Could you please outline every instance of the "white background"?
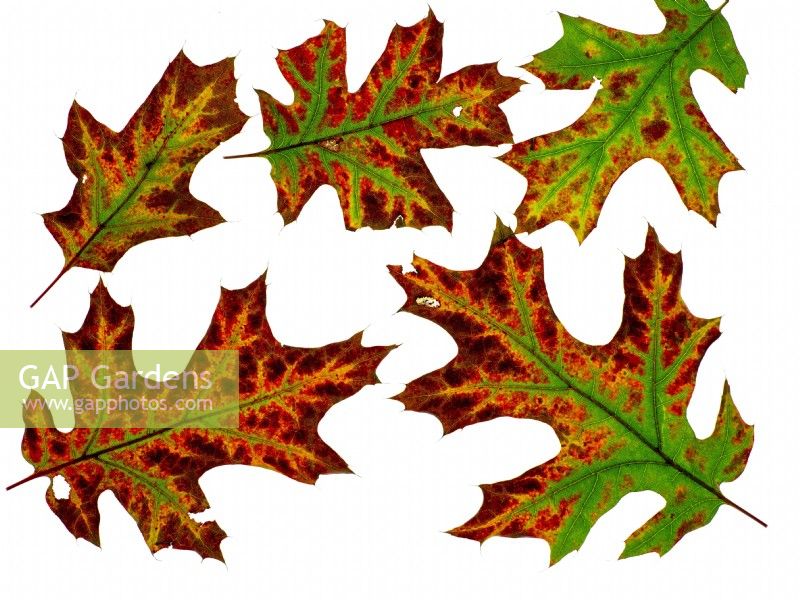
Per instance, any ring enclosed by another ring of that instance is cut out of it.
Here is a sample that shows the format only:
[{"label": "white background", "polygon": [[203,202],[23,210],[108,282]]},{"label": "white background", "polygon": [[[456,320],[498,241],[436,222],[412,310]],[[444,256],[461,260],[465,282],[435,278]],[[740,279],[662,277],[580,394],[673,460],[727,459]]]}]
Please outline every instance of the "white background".
[{"label": "white background", "polygon": [[[200,478],[214,517],[230,536],[221,544],[228,565],[167,549],[152,558],[133,522],[109,491],[100,498],[102,550],[71,537],[45,504],[46,478],[0,494],[2,588],[13,597],[157,597],[328,598],[673,597],[786,598],[797,594],[797,392],[797,189],[797,10],[792,2],[733,0],[724,11],[751,72],[745,89],[734,96],[708,74],[695,73],[691,83],[709,120],[749,171],[724,176],[717,229],[685,209],[662,167],[646,160],[625,173],[606,202],[599,227],[580,248],[564,223],[556,223],[526,240],[544,248],[548,291],[558,314],[573,334],[591,344],[610,340],[621,319],[623,253],[633,257],[642,250],[647,218],[670,251],[682,250],[685,261],[683,295],[695,315],[722,316],[724,333],[703,362],[689,417],[699,436],[709,435],[726,375],[744,419],[756,425],[756,444],[746,473],[723,492],[770,523],[766,530],[725,506],[709,526],[689,535],[669,554],[616,561],[624,538],[664,503],[650,492],[628,496],[596,525],[583,548],[548,570],[548,546],[540,540],[495,538],[482,545],[441,533],[471,518],[482,500],[477,484],[512,478],[556,453],[554,432],[540,423],[500,419],[443,437],[436,418],[406,411],[393,398],[407,381],[447,362],[456,345],[439,327],[397,312],[406,299],[386,270],[386,264],[408,264],[414,252],[450,268],[477,268],[486,253],[496,213],[509,220],[525,189],[524,179],[494,159],[494,148],[425,152],[426,160],[457,211],[453,236],[441,229],[346,232],[334,189],[321,187],[295,223],[283,228],[266,160],[222,161],[222,155],[265,148],[258,116],[235,138],[200,162],[191,191],[231,221],[191,237],[150,241],[129,251],[105,280],[117,302],[133,305],[136,317],[135,348],[192,348],[204,334],[222,286],[244,287],[269,265],[268,317],[277,337],[286,344],[313,346],[342,340],[365,329],[367,344],[402,344],[378,369],[381,382],[334,407],[319,426],[324,439],[346,459],[356,475],[324,476],[312,487],[263,469],[236,466],[217,468]],[[380,53],[393,23],[411,25],[427,13],[422,1],[134,2],[122,4],[73,2],[4,2],[2,6],[2,177],[0,337],[1,348],[60,348],[60,331],[80,328],[98,274],[74,268],[33,311],[26,307],[60,270],[64,258],[38,215],[64,206],[74,186],[59,141],[73,97],[111,128],[121,129],[180,48],[202,65],[235,54],[240,107],[251,116],[258,113],[254,86],[290,103],[292,94],[273,62],[277,48],[292,47],[320,30],[322,17],[348,26],[348,82],[356,90]],[[640,33],[659,32],[664,21],[652,0],[566,0],[466,2],[431,1],[445,27],[444,73],[475,63],[501,60],[507,74],[561,35],[556,9]],[[547,92],[530,76],[530,84],[505,106],[518,141],[568,125],[590,104],[593,92]],[[0,430],[0,484],[7,485],[31,472],[19,451],[20,430]]]}]

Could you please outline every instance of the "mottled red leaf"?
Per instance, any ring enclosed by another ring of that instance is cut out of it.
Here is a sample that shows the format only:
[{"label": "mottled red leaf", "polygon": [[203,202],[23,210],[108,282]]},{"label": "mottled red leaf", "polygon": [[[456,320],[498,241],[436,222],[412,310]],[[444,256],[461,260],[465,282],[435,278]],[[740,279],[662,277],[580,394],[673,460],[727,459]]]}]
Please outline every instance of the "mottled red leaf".
[{"label": "mottled red leaf", "polygon": [[[541,253],[529,250],[513,238],[493,247],[484,265],[475,272],[454,273],[420,260],[416,272],[398,278],[409,296],[407,310],[440,324],[455,338],[459,348],[457,357],[442,369],[410,383],[400,398],[409,409],[431,413],[440,419],[446,432],[503,416],[534,419],[550,424],[561,442],[558,456],[512,480],[483,486],[484,505],[470,521],[452,531],[457,535],[482,541],[494,535],[540,537],[550,542],[552,563],[580,547],[593,524],[628,492],[653,489],[665,498],[667,506],[628,539],[625,557],[652,551],[665,553],[686,533],[708,523],[723,503],[739,508],[720,493],[719,484],[736,478],[744,467],[752,444],[753,430],[740,419],[726,385],[715,432],[708,439],[698,440],[685,417],[699,363],[709,345],[719,336],[718,320],[703,321],[691,315],[680,298],[681,261],[663,250],[651,232],[643,255],[628,263],[625,279],[626,296],[622,325],[613,340],[605,346],[589,346],[573,338],[556,317],[547,299]],[[432,297],[438,302],[416,302],[421,297]]]},{"label": "mottled red leaf", "polygon": [[[65,265],[57,280],[73,266],[109,271],[127,250],[136,244],[157,238],[190,234],[224,221],[216,211],[192,197],[189,191],[190,178],[197,163],[221,142],[239,131],[246,119],[235,102],[236,88],[232,58],[202,68],[195,65],[181,52],[170,64],[147,98],[119,133],[96,120],[85,108],[74,102],[69,113],[63,144],[68,167],[78,180],[69,203],[59,211],[43,215],[45,224],[64,251]],[[55,281],[37,299],[34,304],[51,288]]]},{"label": "mottled red leaf", "polygon": [[[240,464],[267,467],[304,483],[313,483],[321,474],[349,472],[345,463],[318,435],[317,424],[333,404],[356,393],[362,386],[376,382],[374,371],[387,349],[362,347],[357,338],[316,349],[300,349],[283,346],[273,337],[265,315],[266,299],[265,277],[261,277],[242,291],[224,291],[210,326],[198,348],[208,350],[230,349],[239,351],[239,429],[164,428],[156,430],[134,429],[74,429],[65,434],[54,428],[49,412],[28,409],[22,452],[36,470],[23,482],[42,476],[63,476],[71,487],[68,499],[56,499],[51,481],[46,497],[48,504],[72,534],[99,545],[99,515],[97,501],[102,492],[110,489],[135,520],[152,552],[167,547],[194,550],[204,557],[222,558],[220,543],[226,534],[214,521],[199,523],[189,515],[210,507],[197,481],[202,474],[219,465]],[[132,310],[115,304],[101,284],[93,294],[91,308],[83,328],[75,334],[64,334],[66,349],[130,349],[134,323]]]},{"label": "mottled red leaf", "polygon": [[443,27],[432,14],[412,27],[394,27],[386,49],[357,93],[348,93],[345,75],[345,30],[328,21],[321,34],[292,49],[278,53],[278,65],[295,92],[294,102],[287,107],[259,90],[265,133],[272,139],[268,150],[249,155],[269,158],[278,194],[278,209],[287,221],[295,220],[304,204],[321,184],[330,184],[338,190],[347,227],[388,228],[401,215],[406,224],[418,227],[430,225],[451,226],[452,208],[427,168],[419,150],[426,148],[447,148],[463,145],[481,146],[511,143],[511,132],[499,105],[517,91],[521,81],[500,75],[494,65],[469,66],[440,79]]}]

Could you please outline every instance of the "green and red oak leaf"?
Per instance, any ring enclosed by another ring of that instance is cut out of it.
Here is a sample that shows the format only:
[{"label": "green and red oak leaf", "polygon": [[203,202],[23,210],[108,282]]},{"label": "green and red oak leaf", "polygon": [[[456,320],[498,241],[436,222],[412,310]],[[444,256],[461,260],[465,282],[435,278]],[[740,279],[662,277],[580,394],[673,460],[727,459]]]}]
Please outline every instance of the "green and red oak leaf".
[{"label": "green and red oak leaf", "polygon": [[232,58],[202,67],[194,64],[181,52],[168,66],[160,80],[123,129],[118,133],[98,121],[84,108],[74,101],[69,113],[63,144],[68,167],[78,180],[68,204],[59,211],[43,215],[45,224],[64,252],[65,266],[56,280],[73,266],[109,271],[127,250],[142,242],[158,238],[191,234],[224,221],[217,212],[191,195],[188,187],[192,172],[201,159],[223,141],[239,131],[247,119],[235,103],[236,85]]},{"label": "green and red oak leaf", "polygon": [[345,74],[345,30],[327,21],[321,34],[292,49],[279,52],[277,59],[279,68],[296,93],[293,104],[286,106],[262,91],[258,92],[265,131],[272,141],[267,150],[249,155],[269,158],[278,194],[278,210],[288,222],[295,220],[306,201],[319,186],[330,183],[338,191],[347,227],[389,228],[400,215],[406,224],[418,227],[432,225],[451,226],[452,208],[430,173],[419,150],[426,148],[447,148],[463,145],[481,146],[511,143],[513,137],[499,104],[518,91],[521,81],[500,75],[494,65],[469,66],[440,79],[443,25],[431,14],[412,27],[394,27],[386,49],[359,90],[349,94]]},{"label": "green and red oak leaf", "polygon": [[[226,534],[215,521],[200,523],[190,516],[210,507],[197,480],[213,467],[232,464],[254,465],[274,470],[301,482],[312,483],[322,474],[349,472],[346,463],[317,435],[317,424],[333,404],[356,393],[362,386],[377,382],[374,373],[387,348],[363,348],[357,338],[315,349],[285,348],[273,337],[265,315],[266,301],[265,276],[239,291],[224,291],[199,350],[239,350],[239,428],[225,429],[172,428],[154,429],[74,429],[66,434],[53,427],[52,416],[45,410],[28,410],[22,450],[36,471],[22,482],[43,476],[52,478],[45,497],[49,506],[73,535],[100,545],[98,498],[103,491],[111,490],[134,519],[152,553],[166,547],[194,550],[202,556],[223,560],[220,543]],[[132,309],[116,305],[101,283],[92,295],[91,307],[83,328],[74,334],[63,334],[66,349],[131,349],[134,320]],[[51,481],[60,474],[72,488],[66,500],[57,498]]]},{"label": "green and red oak leaf", "polygon": [[584,19],[561,15],[564,35],[553,47],[535,57],[525,68],[543,80],[548,89],[587,89],[597,77],[603,83],[588,111],[569,127],[516,145],[500,159],[529,179],[529,189],[516,213],[521,231],[532,231],[558,219],[568,222],[581,242],[595,226],[603,204],[613,184],[627,168],[645,157],[655,159],[665,167],[687,207],[714,223],[719,210],[718,187],[722,175],[741,168],[736,158],[710,126],[691,91],[690,77],[696,70],[708,71],[734,92],[744,85],[747,69],[735,43],[721,7],[712,11],[704,0],[656,0],[667,21],[662,33],[654,35],[636,35]]},{"label": "green and red oak leaf", "polygon": [[[754,431],[740,419],[726,385],[714,433],[706,440],[697,439],[686,418],[686,408],[693,389],[696,370],[708,346],[719,336],[718,319],[705,321],[692,316],[680,299],[681,259],[662,250],[650,232],[643,255],[627,264],[622,326],[611,342],[598,348],[573,339],[556,317],[547,298],[541,253],[535,253],[512,238],[493,247],[484,265],[475,272],[455,273],[419,260],[415,272],[397,277],[410,299],[407,310],[441,325],[457,341],[459,353],[446,367],[410,383],[399,397],[408,409],[431,413],[440,419],[446,432],[503,416],[535,419],[551,425],[562,444],[558,456],[509,481],[482,486],[485,500],[477,515],[451,533],[480,541],[496,535],[538,537],[550,542],[552,564],[582,545],[592,525],[630,491],[652,490],[664,497],[667,505],[627,540],[624,556],[667,552],[687,533],[708,523],[722,504],[734,505],[719,492],[720,483],[734,480],[743,470],[752,445]],[[434,297],[438,302],[416,302],[421,297]]]}]

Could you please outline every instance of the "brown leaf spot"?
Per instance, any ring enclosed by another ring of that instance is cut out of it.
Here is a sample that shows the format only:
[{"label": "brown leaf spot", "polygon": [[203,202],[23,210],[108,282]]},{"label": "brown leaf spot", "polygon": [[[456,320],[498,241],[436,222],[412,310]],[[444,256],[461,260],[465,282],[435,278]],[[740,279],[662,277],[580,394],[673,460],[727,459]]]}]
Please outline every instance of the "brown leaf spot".
[{"label": "brown leaf spot", "polygon": [[537,533],[541,533],[555,531],[559,529],[566,518],[570,515],[575,504],[579,498],[578,494],[566,499],[560,500],[556,511],[548,507],[538,513],[534,526]]},{"label": "brown leaf spot", "polygon": [[682,32],[686,30],[688,21],[688,16],[679,10],[671,9],[664,11],[666,22],[665,30]]},{"label": "brown leaf spot", "polygon": [[688,520],[683,522],[678,528],[675,539],[676,543],[688,533],[702,526],[706,520],[706,516],[704,512],[699,512],[694,515]]},{"label": "brown leaf spot", "polygon": [[659,141],[665,137],[669,131],[671,127],[668,122],[662,119],[658,119],[650,123],[642,128],[642,134],[645,140],[649,144],[653,144]]},{"label": "brown leaf spot", "polygon": [[625,71],[618,71],[609,76],[606,81],[604,87],[608,89],[611,94],[612,102],[620,102],[629,98],[629,90],[637,85],[638,81],[638,70],[629,70]]}]

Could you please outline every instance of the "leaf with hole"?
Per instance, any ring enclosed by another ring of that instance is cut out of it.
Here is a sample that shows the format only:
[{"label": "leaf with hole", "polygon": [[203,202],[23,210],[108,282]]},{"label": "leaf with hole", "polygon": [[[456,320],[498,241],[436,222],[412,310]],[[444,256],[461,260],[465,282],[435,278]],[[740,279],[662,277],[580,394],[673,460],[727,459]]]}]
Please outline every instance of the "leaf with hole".
[{"label": "leaf with hole", "polygon": [[77,180],[72,197],[63,209],[43,215],[45,224],[64,252],[65,266],[56,279],[36,300],[34,304],[73,266],[109,271],[128,249],[142,242],[163,237],[187,235],[224,222],[219,213],[193,197],[189,190],[190,178],[199,161],[220,143],[240,130],[246,120],[235,102],[236,88],[232,58],[201,67],[194,64],[181,52],[170,64],[147,98],[119,133],[96,120],[85,108],[74,102],[69,112],[63,145],[68,167]]},{"label": "leaf with hole", "polygon": [[[283,347],[272,335],[265,316],[266,280],[262,278],[241,291],[224,291],[209,328],[198,348],[205,350],[239,350],[239,427],[222,429],[174,428],[148,429],[134,428],[74,429],[66,433],[54,428],[49,411],[40,407],[27,408],[23,453],[35,472],[18,484],[44,475],[52,479],[45,496],[50,507],[73,535],[100,545],[98,499],[103,490],[111,490],[134,519],[152,552],[168,547],[193,550],[202,556],[222,559],[220,543],[226,534],[214,520],[200,523],[190,516],[210,507],[197,480],[207,471],[218,466],[234,464],[251,465],[274,470],[301,482],[312,483],[322,474],[348,472],[346,463],[318,436],[317,424],[333,404],[356,393],[362,386],[376,382],[374,372],[387,349],[362,347],[357,338],[315,349]],[[101,283],[93,295],[91,307],[83,328],[74,334],[64,333],[66,349],[131,349],[134,320],[132,309],[116,305]],[[51,482],[61,474],[72,488],[67,499],[57,498]]]},{"label": "leaf with hole", "polygon": [[443,26],[432,14],[412,27],[394,27],[385,50],[358,91],[349,94],[345,74],[345,30],[327,21],[321,34],[292,49],[279,52],[277,65],[296,93],[294,102],[287,107],[262,90],[258,91],[265,132],[272,140],[267,150],[249,155],[268,158],[278,193],[278,210],[288,222],[295,220],[306,201],[320,185],[329,184],[338,190],[347,227],[389,228],[401,215],[407,226],[441,225],[450,228],[453,209],[430,173],[420,152],[424,148],[449,148],[461,145],[490,146],[511,142],[511,132],[499,104],[518,91],[520,81],[500,75],[494,65],[469,66],[440,78]]},{"label": "leaf with hole", "polygon": [[[442,369],[410,383],[399,397],[410,410],[429,412],[440,419],[446,432],[503,416],[538,420],[550,424],[561,442],[558,456],[510,481],[482,486],[485,500],[477,515],[451,533],[481,541],[493,536],[534,536],[550,542],[552,563],[581,546],[593,524],[629,492],[652,490],[664,497],[667,505],[628,539],[624,556],[669,551],[685,534],[708,523],[725,503],[745,512],[721,493],[719,484],[735,479],[743,470],[753,443],[753,429],[741,420],[726,385],[714,433],[707,439],[698,439],[686,419],[686,410],[694,385],[695,372],[707,348],[719,336],[718,319],[704,321],[691,315],[679,297],[681,266],[679,258],[661,249],[651,232],[642,256],[628,263],[625,279],[626,296],[621,327],[611,342],[597,348],[574,340],[557,318],[547,300],[541,256],[512,238],[493,247],[484,265],[475,272],[455,273],[420,260],[416,272],[398,277],[410,299],[406,310],[439,324],[455,338],[459,349],[456,358]],[[420,297],[436,299],[436,306],[413,301]]]}]

